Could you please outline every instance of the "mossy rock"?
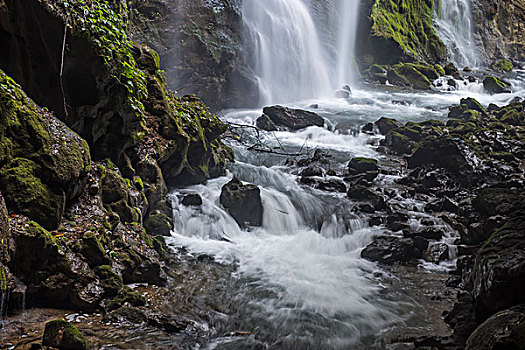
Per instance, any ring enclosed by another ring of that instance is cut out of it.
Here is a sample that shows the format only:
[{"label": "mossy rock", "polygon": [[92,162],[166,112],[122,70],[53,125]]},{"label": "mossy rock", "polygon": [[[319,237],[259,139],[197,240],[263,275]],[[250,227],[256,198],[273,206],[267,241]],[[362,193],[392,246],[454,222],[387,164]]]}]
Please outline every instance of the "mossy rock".
[{"label": "mossy rock", "polygon": [[460,73],[457,67],[451,62],[449,62],[444,68],[443,66],[446,75],[449,75],[454,76]]},{"label": "mossy rock", "polygon": [[88,231],[83,236],[80,242],[80,253],[84,256],[88,263],[91,267],[108,264],[110,261],[106,254],[105,250],[94,232]]},{"label": "mossy rock", "polygon": [[507,82],[501,79],[491,76],[487,76],[483,81],[483,83],[485,90],[492,94],[505,93],[510,93],[511,91],[511,85]]},{"label": "mossy rock", "polygon": [[52,347],[61,350],[88,350],[88,345],[87,340],[73,324],[65,320],[64,319],[51,321],[46,323],[42,343],[45,346]]},{"label": "mossy rock", "polygon": [[518,112],[518,110],[514,109],[512,109],[508,111],[501,117],[501,122],[502,122],[509,125],[517,126],[521,126],[525,125],[525,111]]},{"label": "mossy rock", "polygon": [[485,109],[476,99],[468,97],[468,98],[461,99],[460,102],[461,105],[464,105],[468,108],[466,109],[474,110],[486,115],[487,113]]},{"label": "mossy rock", "polygon": [[[417,69],[420,68],[424,70],[428,74],[433,77],[437,78],[438,76],[437,72],[431,67],[426,66],[422,64],[418,65],[412,64],[397,64],[390,69],[387,74],[390,83],[397,85],[404,85],[409,86],[415,89],[425,90],[429,90],[431,87],[431,83],[428,77]],[[433,74],[429,73],[433,70]]]},{"label": "mossy rock", "polygon": [[174,228],[172,220],[165,214],[160,212],[157,212],[150,215],[146,220],[144,224],[145,229],[149,234],[154,235],[170,236],[173,229]]},{"label": "mossy rock", "polygon": [[507,60],[503,59],[502,59],[492,63],[491,68],[496,71],[503,72],[511,72],[513,68],[513,64]]},{"label": "mossy rock", "polygon": [[378,172],[379,169],[377,160],[369,158],[357,157],[352,159],[351,160],[348,165],[348,169],[349,171],[352,175],[359,174],[371,171],[374,172]]},{"label": "mossy rock", "polygon": [[123,288],[123,284],[122,277],[113,271],[111,267],[107,265],[102,265],[96,267],[94,271],[96,275],[100,278],[101,284],[105,291],[107,296],[114,296]]},{"label": "mossy rock", "polygon": [[126,304],[133,306],[144,306],[147,302],[146,298],[139,293],[134,291],[128,286],[124,286],[118,293],[116,297],[107,305],[106,309],[109,311],[115,310],[121,307]]},{"label": "mossy rock", "polygon": [[391,149],[396,153],[400,155],[406,154],[410,154],[415,144],[411,139],[397,131],[399,129],[395,129],[388,132],[386,136],[384,142],[385,146],[389,147]]},{"label": "mossy rock", "polygon": [[385,117],[381,117],[380,119],[374,122],[380,134],[385,135],[391,130],[396,128],[400,126],[399,122],[397,120],[390,118]]},{"label": "mossy rock", "polygon": [[435,63],[434,68],[439,75],[442,76],[446,74],[445,70],[444,69],[441,65],[437,64],[436,65]]}]

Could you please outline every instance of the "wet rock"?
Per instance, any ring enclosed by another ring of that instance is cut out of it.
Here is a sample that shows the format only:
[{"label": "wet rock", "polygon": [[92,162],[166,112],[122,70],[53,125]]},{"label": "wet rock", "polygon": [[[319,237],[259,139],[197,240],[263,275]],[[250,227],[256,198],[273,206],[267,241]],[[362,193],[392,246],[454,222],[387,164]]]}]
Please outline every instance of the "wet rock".
[{"label": "wet rock", "polygon": [[453,212],[453,213],[457,212],[459,208],[458,204],[454,201],[447,197],[444,197],[446,198],[434,200],[433,202],[429,203],[425,206],[425,211],[430,212],[439,212],[444,211]]},{"label": "wet rock", "polygon": [[324,175],[323,169],[319,167],[314,166],[310,166],[302,170],[301,175],[303,177],[310,177],[314,176],[321,177]]},{"label": "wet rock", "polygon": [[361,129],[362,132],[368,133],[372,133],[374,128],[374,124],[370,122],[368,123],[366,123]]},{"label": "wet rock", "polygon": [[414,142],[408,137],[396,131],[398,129],[393,129],[387,133],[386,137],[384,141],[384,145],[392,150],[397,154],[402,155],[411,153],[414,146]]},{"label": "wet rock", "polygon": [[428,243],[425,239],[416,237],[412,238],[403,238],[386,236],[382,236],[377,238],[360,253],[362,257],[368,260],[380,262],[386,264],[399,263],[404,264],[417,259],[423,258],[428,247]]},{"label": "wet rock", "polygon": [[111,311],[115,310],[124,306],[132,306],[136,307],[145,305],[147,301],[146,298],[137,292],[133,291],[130,287],[126,286],[120,289],[118,293],[106,306],[106,310]]},{"label": "wet rock", "polygon": [[369,222],[369,226],[379,226],[383,224],[383,218],[379,216],[375,216],[371,218],[370,218]]},{"label": "wet rock", "polygon": [[525,218],[519,216],[507,222],[504,226],[493,233],[490,237],[476,253],[472,268],[464,273],[465,286],[475,300],[477,318],[486,318],[498,311],[508,308],[514,305],[525,303],[525,264],[525,241],[524,236]]},{"label": "wet rock", "polygon": [[425,254],[425,261],[430,262],[437,264],[442,261],[448,260],[449,256],[449,248],[447,244],[443,243],[439,243],[431,245]]},{"label": "wet rock", "polygon": [[485,90],[492,94],[506,93],[510,93],[511,91],[511,85],[507,82],[505,81],[492,76],[487,76],[483,81],[483,83]]},{"label": "wet rock", "polygon": [[[278,106],[265,107],[263,110],[263,116],[258,118],[266,121],[259,125],[259,121],[257,126],[263,129],[263,126],[266,126],[268,120],[270,121],[277,127],[281,127],[293,131],[299,130],[307,127],[314,126],[324,127],[324,120],[322,117],[315,113],[303,110],[289,108],[276,105]],[[267,116],[267,120],[264,116]]]},{"label": "wet rock", "polygon": [[452,76],[458,73],[459,73],[459,71],[455,65],[451,62],[449,62],[444,68],[443,66],[446,75],[450,75]]},{"label": "wet rock", "polygon": [[223,186],[220,197],[220,203],[243,229],[248,226],[261,226],[262,224],[263,208],[260,194],[260,190],[257,186],[249,184],[244,186],[241,181],[234,177],[230,182]]},{"label": "wet rock", "polygon": [[80,247],[79,251],[84,257],[87,261],[90,266],[93,267],[100,265],[106,265],[110,263],[110,259],[106,256],[106,252],[94,232],[88,231],[83,236],[80,243]]},{"label": "wet rock", "polygon": [[13,239],[12,238],[9,226],[8,217],[8,212],[3,198],[0,192],[0,240],[3,244],[0,244],[0,263],[7,264],[11,261],[11,258],[15,248]]},{"label": "wet rock", "polygon": [[397,120],[390,118],[385,117],[381,117],[380,119],[375,122],[374,123],[378,129],[379,133],[383,135],[385,135],[391,130],[396,128],[400,126],[400,125]]},{"label": "wet rock", "polygon": [[104,317],[104,321],[107,322],[119,323],[126,322],[133,324],[140,324],[145,323],[149,320],[145,312],[135,307],[121,307],[121,308],[114,310],[109,313]]},{"label": "wet rock", "polygon": [[524,341],[525,331],[525,305],[522,304],[495,314],[478,327],[470,336],[467,341],[465,350],[486,350],[509,349],[523,349],[525,345]]},{"label": "wet rock", "polygon": [[184,197],[181,202],[182,205],[187,206],[201,206],[203,202],[201,196],[197,194],[191,194],[184,196]]},{"label": "wet rock", "polygon": [[308,107],[314,109],[318,109],[319,108],[319,104],[312,104]]},{"label": "wet rock", "polygon": [[503,59],[495,61],[491,64],[491,68],[496,71],[501,72],[511,72],[513,68],[513,67],[512,63],[507,60]]},{"label": "wet rock", "polygon": [[157,235],[170,236],[172,231],[174,227],[172,220],[165,214],[157,211],[149,216],[144,223],[144,227],[148,233],[154,236]]},{"label": "wet rock", "polygon": [[101,287],[104,288],[105,295],[110,297],[114,296],[123,288],[123,284],[122,277],[114,272],[110,266],[106,265],[102,265],[96,267],[94,271],[96,275],[100,278],[101,282]]},{"label": "wet rock", "polygon": [[345,183],[338,179],[332,178],[308,177],[303,176],[300,180],[301,183],[306,184],[324,191],[331,192],[338,192],[343,193],[347,191],[347,187],[346,187]]},{"label": "wet rock", "polygon": [[351,96],[351,93],[349,91],[345,90],[338,90],[335,92],[335,96],[336,98],[347,99]]},{"label": "wet rock", "polygon": [[88,345],[86,339],[73,324],[64,320],[55,320],[46,323],[42,343],[45,346],[56,348],[60,350],[88,350]]},{"label": "wet rock", "polygon": [[378,210],[383,209],[385,202],[381,195],[371,189],[361,185],[355,185],[350,188],[347,193],[347,196],[351,199],[359,201],[364,201],[371,202],[374,207]]},{"label": "wet rock", "polygon": [[368,172],[372,172],[378,173],[379,169],[377,160],[369,158],[357,157],[352,159],[348,164],[347,168],[350,175],[356,175]]},{"label": "wet rock", "polygon": [[511,213],[513,211],[517,210],[522,206],[523,194],[518,189],[498,188],[486,188],[481,190],[473,201],[474,207],[486,216],[491,216]]},{"label": "wet rock", "polygon": [[260,129],[268,131],[277,131],[278,129],[277,125],[266,115],[264,114],[256,120],[256,126]]}]

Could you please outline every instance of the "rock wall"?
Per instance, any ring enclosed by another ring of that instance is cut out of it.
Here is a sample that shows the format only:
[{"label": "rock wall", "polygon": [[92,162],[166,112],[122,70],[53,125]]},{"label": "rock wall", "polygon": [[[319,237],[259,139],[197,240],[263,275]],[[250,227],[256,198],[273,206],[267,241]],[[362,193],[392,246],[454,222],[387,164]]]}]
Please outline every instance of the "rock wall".
[{"label": "rock wall", "polygon": [[256,84],[245,60],[248,59],[245,54],[248,50],[242,46],[243,25],[239,0],[187,1],[153,0],[133,0],[132,15],[133,40],[150,45],[162,55],[161,68],[166,71],[168,85],[182,94],[196,94],[214,111],[227,107],[241,107],[255,104],[258,98]]},{"label": "rock wall", "polygon": [[445,46],[435,32],[432,21],[434,5],[432,0],[362,0],[361,8],[357,47],[358,63],[362,66],[367,67],[374,63],[379,64],[393,64],[401,62],[425,61],[431,63],[438,63],[444,60],[446,52]]},{"label": "rock wall", "polygon": [[498,58],[509,58],[518,61],[525,61],[525,3],[521,0],[483,0],[479,1],[472,1],[473,14],[474,18],[475,32],[483,44],[483,48],[489,62]]}]

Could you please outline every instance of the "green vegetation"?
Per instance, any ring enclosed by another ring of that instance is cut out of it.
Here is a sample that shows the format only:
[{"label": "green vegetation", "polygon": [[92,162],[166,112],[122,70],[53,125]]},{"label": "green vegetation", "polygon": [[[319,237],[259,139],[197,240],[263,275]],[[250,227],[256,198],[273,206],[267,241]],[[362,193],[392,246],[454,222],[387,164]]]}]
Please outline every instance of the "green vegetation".
[{"label": "green vegetation", "polygon": [[491,68],[496,71],[505,72],[511,72],[513,68],[513,67],[512,63],[504,59],[502,59],[495,62],[491,65]]}]

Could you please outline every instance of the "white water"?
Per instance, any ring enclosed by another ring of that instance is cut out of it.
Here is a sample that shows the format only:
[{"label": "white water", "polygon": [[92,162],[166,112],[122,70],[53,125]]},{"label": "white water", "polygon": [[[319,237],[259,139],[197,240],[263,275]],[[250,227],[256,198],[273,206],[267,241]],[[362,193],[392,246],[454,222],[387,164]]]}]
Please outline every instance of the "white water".
[{"label": "white water", "polygon": [[261,104],[277,103],[323,95],[330,89],[330,79],[315,25],[306,5],[300,0],[246,0],[243,4],[243,18],[250,35],[250,39],[254,46],[255,69],[259,83]]},{"label": "white water", "polygon": [[334,34],[337,39],[330,51],[320,43],[318,24],[314,22],[308,5],[301,0],[246,0],[243,4],[243,17],[253,48],[252,58],[260,95],[260,105],[264,105],[302,100],[317,97],[330,96],[344,84],[354,83],[354,51],[356,39],[359,0],[336,0],[335,18],[329,18],[337,24],[337,30]]},{"label": "white water", "polygon": [[469,66],[472,67],[477,67],[481,64],[478,51],[473,38],[473,30],[470,0],[439,0],[440,6],[437,10],[437,30],[438,34],[445,44],[447,48],[449,58],[456,66],[461,67]]},{"label": "white water", "polygon": [[354,58],[357,28],[360,0],[339,0],[338,8],[339,10],[338,43],[337,56],[337,69],[336,80],[339,87],[345,84],[355,83],[354,82],[355,75],[354,70],[355,63]]}]

